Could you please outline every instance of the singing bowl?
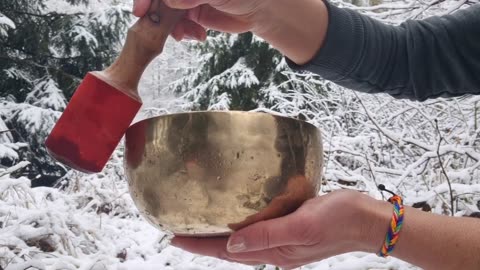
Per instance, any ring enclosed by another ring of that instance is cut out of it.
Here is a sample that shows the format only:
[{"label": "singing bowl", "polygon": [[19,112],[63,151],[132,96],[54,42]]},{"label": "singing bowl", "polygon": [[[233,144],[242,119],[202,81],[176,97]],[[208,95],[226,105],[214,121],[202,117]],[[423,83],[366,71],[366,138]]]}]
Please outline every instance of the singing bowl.
[{"label": "singing bowl", "polygon": [[294,211],[307,200],[316,196],[320,188],[323,163],[323,154],[321,132],[314,126],[304,121],[263,113],[227,111],[229,112],[197,112],[166,115],[145,120],[135,124],[128,129],[126,136],[124,165],[131,195],[141,214],[152,224],[161,230],[168,231],[178,236],[194,236],[203,237],[227,235],[252,223],[284,216]]}]

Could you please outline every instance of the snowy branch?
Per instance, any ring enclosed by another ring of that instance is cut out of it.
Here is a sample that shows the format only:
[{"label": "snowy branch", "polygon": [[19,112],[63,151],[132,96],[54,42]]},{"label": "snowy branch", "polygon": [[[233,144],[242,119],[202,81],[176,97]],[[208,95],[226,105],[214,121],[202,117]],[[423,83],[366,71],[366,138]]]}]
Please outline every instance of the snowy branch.
[{"label": "snowy branch", "polygon": [[4,171],[0,171],[0,179],[5,176],[8,175],[9,175],[26,167],[31,164],[27,161],[23,161],[14,166],[9,168]]}]

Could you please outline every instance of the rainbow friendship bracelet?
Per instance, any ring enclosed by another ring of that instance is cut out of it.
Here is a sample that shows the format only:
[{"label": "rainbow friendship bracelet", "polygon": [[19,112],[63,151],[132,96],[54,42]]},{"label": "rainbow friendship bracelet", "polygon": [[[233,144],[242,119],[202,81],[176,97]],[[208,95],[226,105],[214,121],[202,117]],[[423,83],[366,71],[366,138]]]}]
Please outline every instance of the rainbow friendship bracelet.
[{"label": "rainbow friendship bracelet", "polygon": [[378,256],[383,257],[388,257],[394,249],[398,241],[400,232],[403,224],[404,218],[404,210],[403,199],[398,195],[386,189],[384,185],[379,185],[378,188],[382,191],[388,192],[394,196],[388,199],[388,202],[392,203],[394,207],[393,216],[391,220],[385,240],[384,244],[382,246]]}]

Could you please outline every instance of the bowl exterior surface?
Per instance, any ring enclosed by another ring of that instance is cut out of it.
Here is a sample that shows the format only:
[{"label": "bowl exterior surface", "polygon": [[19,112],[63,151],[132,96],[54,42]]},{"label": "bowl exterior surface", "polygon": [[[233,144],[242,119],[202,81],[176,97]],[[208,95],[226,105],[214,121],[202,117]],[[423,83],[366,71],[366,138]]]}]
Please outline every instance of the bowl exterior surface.
[{"label": "bowl exterior surface", "polygon": [[130,192],[139,210],[148,221],[162,230],[167,230],[179,236],[214,236],[225,235],[256,222],[286,215],[294,211],[305,201],[317,195],[321,183],[323,164],[322,141],[320,131],[309,123],[289,118],[262,113],[238,112],[196,112],[161,116],[142,121],[132,126],[126,133],[125,167]]}]

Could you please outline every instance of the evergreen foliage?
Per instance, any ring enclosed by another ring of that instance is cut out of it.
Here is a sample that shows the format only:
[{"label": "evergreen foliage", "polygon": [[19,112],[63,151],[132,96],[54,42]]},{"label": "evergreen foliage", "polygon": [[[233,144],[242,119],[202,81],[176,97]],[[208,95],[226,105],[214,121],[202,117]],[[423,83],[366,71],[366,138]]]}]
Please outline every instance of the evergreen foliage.
[{"label": "evergreen foliage", "polygon": [[[199,68],[187,71],[186,76],[171,85],[170,90],[182,95],[189,102],[188,109],[197,110],[252,110],[262,107],[272,107],[270,96],[277,91],[284,92],[295,91],[301,93],[307,88],[314,88],[318,91],[323,91],[322,85],[317,76],[311,75],[305,76],[291,72],[281,54],[265,42],[250,33],[236,35],[220,33],[211,31],[205,43],[195,43],[191,49],[197,52],[199,60]],[[298,80],[300,75],[302,79]]]},{"label": "evergreen foliage", "polygon": [[131,19],[129,8],[109,3],[101,4],[94,0],[1,0],[0,5],[0,117],[6,125],[4,128],[13,129],[9,136],[12,142],[24,142],[30,146],[19,150],[18,159],[31,161],[31,165],[22,174],[36,180],[33,185],[50,184],[66,173],[66,169],[49,157],[43,144],[46,137],[66,106],[68,100],[86,73],[93,70],[101,70],[112,62],[118,52],[118,46],[123,38]]}]

